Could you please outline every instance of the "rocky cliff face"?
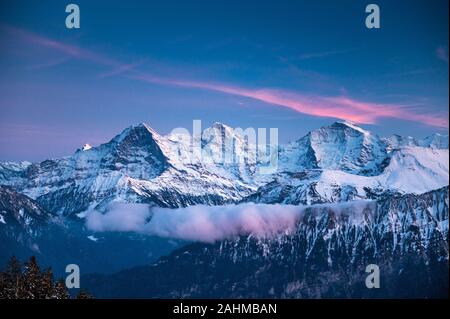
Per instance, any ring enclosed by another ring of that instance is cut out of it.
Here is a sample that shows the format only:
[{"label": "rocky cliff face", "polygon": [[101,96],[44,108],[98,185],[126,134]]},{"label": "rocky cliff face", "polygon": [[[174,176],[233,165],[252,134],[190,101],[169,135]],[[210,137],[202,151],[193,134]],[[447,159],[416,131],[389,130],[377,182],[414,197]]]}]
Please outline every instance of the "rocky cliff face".
[{"label": "rocky cliff face", "polygon": [[[17,192],[10,187],[0,186],[0,214],[1,234],[6,237],[14,238],[19,243],[33,248],[32,239],[34,237],[40,236],[42,233],[43,227],[52,220],[54,216],[39,206],[35,201],[24,195]],[[39,248],[34,245],[35,250]]]},{"label": "rocky cliff face", "polygon": [[24,260],[33,255],[37,256],[43,266],[51,266],[56,276],[64,276],[66,264],[77,263],[84,272],[99,272],[106,273],[141,264],[147,264],[168,253],[180,245],[180,241],[131,234],[118,234],[112,233],[96,235],[86,229],[82,223],[51,214],[40,206],[37,202],[9,187],[0,186],[0,267],[4,267],[12,255]]},{"label": "rocky cliff face", "polygon": [[[131,269],[109,276],[88,276],[84,279],[89,288],[99,296],[114,297],[212,298],[304,298],[419,297],[448,297],[448,187],[421,195],[385,196],[376,202],[366,203],[362,215],[355,214],[355,209],[350,206],[344,211],[336,211],[332,205],[328,206],[311,207],[299,221],[293,232],[280,234],[272,238],[258,238],[252,235],[208,244],[194,244],[180,249],[150,266]],[[381,279],[381,289],[371,289],[365,288],[366,266],[370,264],[376,264],[380,267]],[[131,277],[133,282],[127,282]]]}]

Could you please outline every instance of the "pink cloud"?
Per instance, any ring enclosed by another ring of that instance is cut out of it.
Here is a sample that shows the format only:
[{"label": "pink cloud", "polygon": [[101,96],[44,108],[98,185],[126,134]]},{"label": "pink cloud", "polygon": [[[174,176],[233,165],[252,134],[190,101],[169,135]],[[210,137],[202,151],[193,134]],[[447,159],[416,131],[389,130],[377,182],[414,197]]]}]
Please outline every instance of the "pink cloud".
[{"label": "pink cloud", "polygon": [[[422,112],[407,105],[376,103],[358,100],[346,96],[328,97],[317,95],[305,95],[285,90],[265,88],[257,89],[252,89],[225,84],[164,78],[141,72],[136,69],[140,63],[126,64],[85,49],[70,45],[12,27],[1,25],[3,29],[24,41],[64,53],[71,57],[92,62],[101,65],[113,67],[113,71],[103,74],[102,77],[125,73],[132,79],[154,84],[167,85],[195,89],[201,89],[254,99],[265,103],[293,110],[300,113],[320,117],[336,118],[362,124],[373,124],[384,118],[389,118],[419,122],[427,125],[448,128],[448,114],[434,114],[430,112]],[[440,47],[437,55],[446,58],[448,63],[448,53]]]},{"label": "pink cloud", "polygon": [[163,79],[142,74],[133,78],[153,83],[167,85],[172,85],[190,88],[197,88],[245,97],[290,109],[304,114],[321,117],[336,118],[362,124],[375,124],[379,119],[386,118],[392,118],[420,122],[430,126],[443,127],[448,127],[448,120],[446,115],[435,115],[430,113],[424,114],[417,113],[412,110],[406,105],[373,103],[355,100],[348,97],[334,97],[308,96],[284,90],[264,89],[249,89],[221,84],[216,84],[194,81],[186,81]]},{"label": "pink cloud", "polygon": [[143,61],[135,63],[129,64],[125,64],[121,65],[109,72],[104,73],[99,76],[101,78],[105,78],[113,76],[123,74],[121,73],[125,73],[134,69],[141,65],[142,65]]},{"label": "pink cloud", "polygon": [[2,24],[1,23],[0,27],[8,33],[30,44],[35,44],[39,46],[58,51],[67,55],[71,57],[89,61],[99,64],[113,66],[118,66],[120,63],[107,57],[100,55],[89,50],[86,50],[73,45],[66,44],[62,42],[51,39],[14,27]]}]

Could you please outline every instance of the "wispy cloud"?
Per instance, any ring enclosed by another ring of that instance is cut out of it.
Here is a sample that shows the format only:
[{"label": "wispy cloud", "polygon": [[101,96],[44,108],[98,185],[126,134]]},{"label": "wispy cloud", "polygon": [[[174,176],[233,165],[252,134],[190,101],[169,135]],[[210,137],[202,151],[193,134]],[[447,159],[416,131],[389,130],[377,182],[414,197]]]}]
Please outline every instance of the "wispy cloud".
[{"label": "wispy cloud", "polygon": [[202,81],[196,81],[181,79],[165,78],[138,70],[139,63],[127,64],[82,48],[57,41],[9,26],[0,26],[9,32],[27,42],[64,53],[71,57],[89,61],[96,64],[112,67],[113,71],[104,74],[103,77],[126,73],[126,77],[145,82],[155,84],[181,87],[193,89],[200,89],[253,99],[269,104],[293,110],[297,112],[313,116],[342,119],[364,124],[373,124],[384,118],[391,118],[419,122],[427,125],[448,128],[448,114],[435,114],[426,109],[413,108],[408,104],[389,104],[364,101],[345,96],[332,97],[317,95],[308,95],[281,89],[264,88],[256,89],[222,83],[214,83]]},{"label": "wispy cloud", "polygon": [[33,44],[50,49],[63,53],[71,57],[84,60],[103,65],[116,66],[121,65],[117,61],[96,53],[89,50],[86,50],[76,46],[67,44],[42,36],[36,34],[28,31],[7,25],[1,24],[0,27],[5,31],[13,36],[31,44]]},{"label": "wispy cloud", "polygon": [[439,71],[439,68],[416,68],[418,69],[413,69],[404,71],[402,72],[388,73],[381,75],[380,76],[380,77],[385,78],[391,78],[408,77],[408,78],[412,76],[422,76],[431,74],[435,73]]},{"label": "wispy cloud", "polygon": [[67,56],[64,57],[55,59],[46,62],[35,64],[29,67],[29,69],[34,70],[46,69],[49,68],[63,64],[69,61],[70,61],[71,58]]},{"label": "wispy cloud", "polygon": [[119,65],[119,66],[108,72],[103,73],[99,75],[99,78],[107,78],[113,76],[122,74],[135,69],[144,63],[143,61],[139,61],[139,62],[128,64]]},{"label": "wispy cloud", "polygon": [[441,46],[436,49],[436,57],[441,60],[447,63],[448,65],[449,61],[449,57],[448,50],[446,47]]},{"label": "wispy cloud", "polygon": [[353,51],[356,49],[346,49],[342,50],[337,50],[320,52],[310,53],[305,53],[299,56],[298,58],[301,60],[313,59],[326,57],[331,56],[348,53]]},{"label": "wispy cloud", "polygon": [[297,112],[313,116],[335,118],[365,124],[375,124],[379,119],[386,118],[392,118],[419,122],[429,125],[439,127],[448,127],[448,120],[444,114],[419,113],[417,110],[410,110],[411,105],[374,103],[356,100],[345,96],[333,97],[327,97],[310,95],[308,96],[284,90],[266,89],[250,89],[222,84],[215,84],[202,82],[167,79],[141,74],[133,78],[152,83],[166,85],[174,85],[189,88],[197,88],[229,94],[254,99],[266,103],[282,107],[291,109]]}]

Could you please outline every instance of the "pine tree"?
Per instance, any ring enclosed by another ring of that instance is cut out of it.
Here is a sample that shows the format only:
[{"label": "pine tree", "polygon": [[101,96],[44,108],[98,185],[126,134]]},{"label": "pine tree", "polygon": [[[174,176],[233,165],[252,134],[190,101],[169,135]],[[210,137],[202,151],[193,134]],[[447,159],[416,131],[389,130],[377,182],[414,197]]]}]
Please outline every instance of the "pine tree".
[{"label": "pine tree", "polygon": [[32,256],[29,261],[25,263],[25,271],[23,276],[26,293],[25,299],[38,299],[42,297],[40,294],[40,286],[42,279],[42,277],[39,265],[37,263],[35,256]]},{"label": "pine tree", "polygon": [[53,298],[58,299],[69,299],[70,297],[69,293],[68,293],[67,289],[63,280],[60,280],[56,282],[56,283],[53,290]]},{"label": "pine tree", "polygon": [[93,299],[94,297],[85,291],[83,290],[81,290],[77,296],[76,299]]},{"label": "pine tree", "polygon": [[12,282],[6,272],[0,272],[0,299],[7,299],[9,296],[9,291],[12,284]]},{"label": "pine tree", "polygon": [[5,298],[12,299],[10,298],[16,299],[23,298],[24,294],[24,290],[22,276],[22,267],[20,262],[14,255],[8,263],[7,270],[4,276],[8,282],[6,294]]},{"label": "pine tree", "polygon": [[49,299],[53,298],[54,294],[53,278],[53,274],[50,268],[49,268],[42,274],[41,279],[40,286],[38,287],[39,291],[39,298],[42,299]]},{"label": "pine tree", "polygon": [[[60,280],[54,283],[51,267],[42,272],[35,257],[33,256],[23,267],[16,257],[12,257],[5,272],[0,272],[0,299],[69,299],[70,296],[63,280]],[[79,299],[90,299],[94,298],[85,291],[80,291],[77,297]]]}]

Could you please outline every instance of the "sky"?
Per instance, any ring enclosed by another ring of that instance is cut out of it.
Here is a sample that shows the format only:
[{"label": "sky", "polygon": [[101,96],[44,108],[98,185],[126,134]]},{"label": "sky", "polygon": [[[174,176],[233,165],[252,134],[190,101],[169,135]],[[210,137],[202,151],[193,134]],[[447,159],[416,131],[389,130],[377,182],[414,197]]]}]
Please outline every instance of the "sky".
[{"label": "sky", "polygon": [[[67,29],[65,23],[67,1],[45,0],[1,0],[0,8],[0,161],[36,161],[70,155],[85,143],[96,145],[106,142],[130,125],[145,122],[163,135],[181,126],[192,131],[192,120],[200,119],[204,128],[215,122],[221,122],[233,127],[278,128],[280,143],[297,139],[313,129],[341,120],[351,121],[382,136],[397,134],[423,137],[436,132],[448,135],[449,85],[448,1],[362,1],[356,0],[278,1],[210,1],[114,1],[72,0],[80,9],[81,24],[79,29]],[[381,29],[367,29],[365,8],[368,3],[375,3],[380,7]]]}]

